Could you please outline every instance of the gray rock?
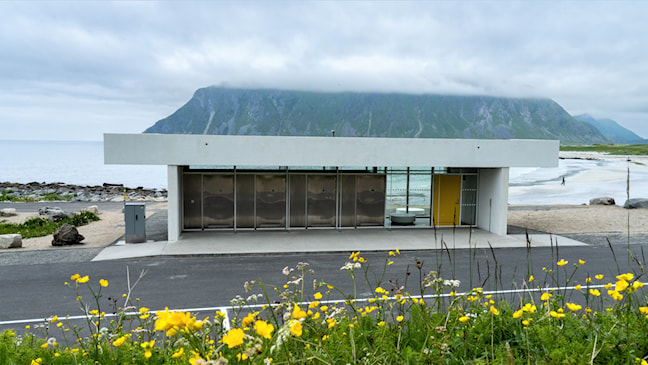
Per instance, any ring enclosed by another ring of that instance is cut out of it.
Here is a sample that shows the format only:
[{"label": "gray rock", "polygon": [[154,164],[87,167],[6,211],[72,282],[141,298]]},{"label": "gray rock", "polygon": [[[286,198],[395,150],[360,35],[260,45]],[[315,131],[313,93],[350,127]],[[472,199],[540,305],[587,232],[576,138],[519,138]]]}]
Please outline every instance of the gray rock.
[{"label": "gray rock", "polygon": [[99,209],[97,205],[93,205],[88,207],[84,209],[83,210],[83,211],[92,213],[93,214],[98,215],[99,213]]},{"label": "gray rock", "polygon": [[0,217],[6,217],[13,216],[17,215],[16,210],[15,208],[2,208],[4,209],[0,209]]},{"label": "gray rock", "polygon": [[633,198],[625,201],[624,208],[629,209],[644,208],[648,208],[648,199],[644,198]]},{"label": "gray rock", "polygon": [[0,249],[17,248],[23,247],[22,246],[22,238],[21,234],[3,234],[5,235],[0,235]]},{"label": "gray rock", "polygon": [[591,199],[590,198],[589,205],[615,205],[615,201],[614,198],[608,197],[600,197]]},{"label": "gray rock", "polygon": [[63,213],[63,210],[59,207],[54,207],[44,206],[46,207],[39,208],[38,211],[39,215],[48,215],[48,216],[53,213]]},{"label": "gray rock", "polygon": [[81,242],[84,238],[78,231],[74,226],[68,224],[64,224],[53,234],[52,246],[59,246],[74,245],[81,244]]}]

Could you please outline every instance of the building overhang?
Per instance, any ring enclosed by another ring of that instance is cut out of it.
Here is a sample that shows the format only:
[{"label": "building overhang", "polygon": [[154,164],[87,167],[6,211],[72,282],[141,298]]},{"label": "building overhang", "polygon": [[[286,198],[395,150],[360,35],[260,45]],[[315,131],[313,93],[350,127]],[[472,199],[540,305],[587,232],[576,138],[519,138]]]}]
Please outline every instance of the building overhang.
[{"label": "building overhang", "polygon": [[361,137],[318,137],[270,136],[190,135],[166,134],[104,134],[104,163],[110,164],[168,165],[185,166],[199,165],[240,166],[335,166],[339,167],[356,166],[434,166],[488,168],[521,167],[558,167],[559,140],[532,140],[516,139],[506,140],[482,139],[375,138]]}]

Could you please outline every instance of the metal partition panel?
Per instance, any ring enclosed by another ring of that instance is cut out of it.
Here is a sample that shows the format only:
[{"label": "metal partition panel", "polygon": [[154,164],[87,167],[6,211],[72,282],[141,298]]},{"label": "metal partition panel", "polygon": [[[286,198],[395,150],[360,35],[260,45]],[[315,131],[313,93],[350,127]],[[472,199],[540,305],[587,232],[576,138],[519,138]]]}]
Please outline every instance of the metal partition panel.
[{"label": "metal partition panel", "polygon": [[183,229],[202,229],[202,174],[183,174]]},{"label": "metal partition panel", "polygon": [[234,194],[233,175],[207,174],[203,174],[203,228],[232,228],[234,225]]},{"label": "metal partition panel", "polygon": [[378,225],[383,226],[385,223],[384,217],[385,213],[385,204],[386,186],[385,175],[359,175],[357,178],[357,225]]},{"label": "metal partition panel", "polygon": [[307,180],[307,223],[308,227],[335,227],[336,209],[336,175],[308,175]]},{"label": "metal partition panel", "polygon": [[340,185],[341,189],[340,198],[340,210],[339,225],[342,227],[356,227],[356,175],[340,175],[341,182]]},{"label": "metal partition panel", "polygon": [[254,228],[254,209],[255,197],[254,199],[255,191],[255,175],[246,175],[236,174],[236,228]]},{"label": "metal partition panel", "polygon": [[285,175],[256,175],[256,228],[273,227],[285,227],[286,223],[286,179]]},{"label": "metal partition panel", "polygon": [[463,175],[462,180],[461,207],[461,218],[460,225],[475,225],[476,210],[477,202],[477,175]]},{"label": "metal partition panel", "polygon": [[292,174],[289,177],[290,188],[289,186],[290,196],[290,227],[306,227],[306,175],[300,175]]}]

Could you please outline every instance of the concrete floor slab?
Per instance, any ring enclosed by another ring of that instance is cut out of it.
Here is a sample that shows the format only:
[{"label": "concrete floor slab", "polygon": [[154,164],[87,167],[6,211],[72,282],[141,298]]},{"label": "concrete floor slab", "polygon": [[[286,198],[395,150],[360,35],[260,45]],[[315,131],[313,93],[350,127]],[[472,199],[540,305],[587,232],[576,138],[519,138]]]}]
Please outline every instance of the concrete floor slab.
[{"label": "concrete floor slab", "polygon": [[[480,229],[460,227],[462,228],[420,229],[365,229],[331,230],[319,229],[280,231],[242,231],[184,232],[179,241],[173,242],[160,241],[135,244],[118,244],[105,248],[93,261],[164,255],[222,255],[329,252],[362,251],[417,250],[483,248],[527,247],[526,235],[500,236]],[[587,244],[556,235],[533,234],[529,236],[531,247],[568,246],[582,246]]]}]

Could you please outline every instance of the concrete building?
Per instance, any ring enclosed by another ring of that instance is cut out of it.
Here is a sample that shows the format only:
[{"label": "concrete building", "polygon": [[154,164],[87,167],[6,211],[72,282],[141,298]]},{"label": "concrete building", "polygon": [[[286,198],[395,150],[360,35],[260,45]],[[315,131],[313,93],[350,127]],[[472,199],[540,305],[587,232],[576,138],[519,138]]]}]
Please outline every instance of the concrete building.
[{"label": "concrete building", "polygon": [[500,235],[506,235],[509,167],[558,167],[559,141],[545,140],[406,139],[396,138],[298,137],[144,134],[104,134],[104,160],[106,164],[168,165],[168,238],[171,242],[179,240],[184,231],[240,231],[332,229],[407,228],[457,226],[474,227]]}]

